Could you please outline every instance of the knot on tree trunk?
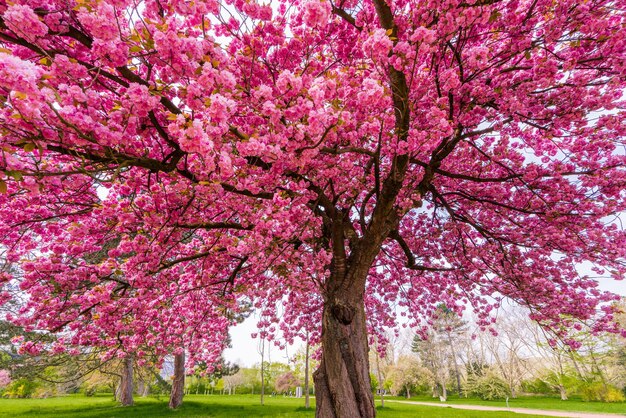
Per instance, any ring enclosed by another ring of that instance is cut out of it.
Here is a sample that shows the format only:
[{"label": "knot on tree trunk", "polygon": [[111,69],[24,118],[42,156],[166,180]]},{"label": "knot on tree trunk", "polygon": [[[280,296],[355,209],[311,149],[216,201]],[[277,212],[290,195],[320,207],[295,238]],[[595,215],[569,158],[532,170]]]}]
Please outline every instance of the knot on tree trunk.
[{"label": "knot on tree trunk", "polygon": [[355,315],[356,311],[355,307],[342,303],[334,303],[331,307],[331,312],[334,318],[343,325],[347,325],[351,323]]}]

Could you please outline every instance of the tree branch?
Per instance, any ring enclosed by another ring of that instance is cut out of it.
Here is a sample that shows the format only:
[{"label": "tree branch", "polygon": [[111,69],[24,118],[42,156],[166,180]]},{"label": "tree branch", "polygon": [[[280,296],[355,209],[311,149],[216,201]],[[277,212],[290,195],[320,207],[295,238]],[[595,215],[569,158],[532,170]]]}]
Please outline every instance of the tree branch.
[{"label": "tree branch", "polygon": [[226,222],[210,222],[206,223],[201,223],[183,224],[177,223],[173,225],[176,227],[188,229],[204,229],[208,230],[219,229],[250,230],[254,228],[252,225],[244,226],[238,223]]}]

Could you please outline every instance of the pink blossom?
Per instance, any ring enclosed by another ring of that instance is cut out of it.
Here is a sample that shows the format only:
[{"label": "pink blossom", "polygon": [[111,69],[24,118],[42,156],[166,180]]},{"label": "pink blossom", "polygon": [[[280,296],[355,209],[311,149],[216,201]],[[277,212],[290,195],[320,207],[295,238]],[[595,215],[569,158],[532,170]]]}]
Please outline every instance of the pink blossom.
[{"label": "pink blossom", "polygon": [[436,38],[436,33],[434,30],[428,29],[424,27],[417,27],[414,31],[410,38],[411,41],[416,42],[425,42],[426,44],[430,44],[434,42]]},{"label": "pink blossom", "polygon": [[35,13],[32,8],[27,5],[15,4],[11,4],[5,11],[3,15],[4,21],[8,28],[25,39],[30,42],[34,42],[39,38],[44,37],[48,32],[48,28]]},{"label": "pink blossom", "polygon": [[330,1],[320,0],[309,0],[304,3],[304,7],[303,16],[304,23],[312,27],[320,26],[324,26],[328,23],[328,19],[331,12],[331,6]]},{"label": "pink blossom", "polygon": [[110,41],[117,38],[119,34],[118,28],[116,24],[117,19],[114,6],[107,2],[98,2],[96,8],[93,10],[88,10],[83,7],[81,7],[78,14],[78,18],[83,25],[90,31],[91,35],[104,41]]},{"label": "pink blossom", "polygon": [[14,91],[26,93],[34,93],[37,89],[36,83],[39,79],[42,73],[42,69],[31,62],[4,52],[0,52],[0,86]]},{"label": "pink blossom", "polygon": [[0,389],[5,387],[9,385],[10,384],[12,380],[11,379],[10,372],[7,370],[0,370]]}]

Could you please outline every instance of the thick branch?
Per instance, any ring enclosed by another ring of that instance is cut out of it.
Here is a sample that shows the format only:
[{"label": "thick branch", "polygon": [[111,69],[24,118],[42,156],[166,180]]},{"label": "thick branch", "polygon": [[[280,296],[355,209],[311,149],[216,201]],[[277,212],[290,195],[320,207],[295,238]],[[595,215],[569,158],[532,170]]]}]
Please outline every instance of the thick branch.
[{"label": "thick branch", "polygon": [[396,241],[400,246],[405,254],[407,258],[407,262],[405,265],[406,268],[419,271],[430,271],[434,272],[441,271],[451,271],[455,270],[454,268],[434,267],[427,266],[421,265],[416,264],[416,260],[414,255],[409,246],[397,230],[393,230],[389,233],[389,237]]},{"label": "thick branch", "polygon": [[333,14],[334,14],[340,17],[345,21],[354,27],[359,31],[362,31],[362,27],[358,26],[354,17],[352,16],[343,9],[340,8],[333,5],[332,10]]},{"label": "thick branch", "polygon": [[246,226],[236,223],[228,222],[209,222],[205,223],[201,223],[183,224],[178,223],[173,226],[188,229],[205,229],[207,230],[220,229],[249,230],[251,230],[254,228],[252,225]]}]

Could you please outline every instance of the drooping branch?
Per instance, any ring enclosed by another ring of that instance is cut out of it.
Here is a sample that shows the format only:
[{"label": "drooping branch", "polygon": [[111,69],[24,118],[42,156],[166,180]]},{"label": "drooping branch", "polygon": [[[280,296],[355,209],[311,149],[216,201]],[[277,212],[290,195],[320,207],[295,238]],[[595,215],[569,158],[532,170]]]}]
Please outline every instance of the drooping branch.
[{"label": "drooping branch", "polygon": [[389,237],[396,241],[402,249],[407,259],[405,266],[406,268],[418,271],[427,271],[434,272],[449,271],[453,271],[457,269],[450,267],[437,267],[420,265],[416,263],[416,258],[413,252],[408,244],[401,235],[398,230],[393,230],[389,233]]},{"label": "drooping branch", "polygon": [[362,31],[362,27],[358,26],[354,17],[341,7],[341,5],[338,7],[331,3],[332,5],[332,13],[340,17],[354,27],[359,31]]},{"label": "drooping branch", "polygon": [[187,229],[203,229],[207,230],[220,229],[245,230],[253,230],[255,226],[251,225],[243,225],[238,223],[230,222],[208,222],[204,223],[192,223],[188,224],[184,223],[178,223],[174,224],[175,227]]},{"label": "drooping branch", "polygon": [[161,263],[157,271],[161,271],[169,268],[173,266],[184,262],[191,261],[206,257],[212,254],[214,251],[209,250],[209,251],[198,252],[190,256],[182,257],[169,261],[165,261]]}]

